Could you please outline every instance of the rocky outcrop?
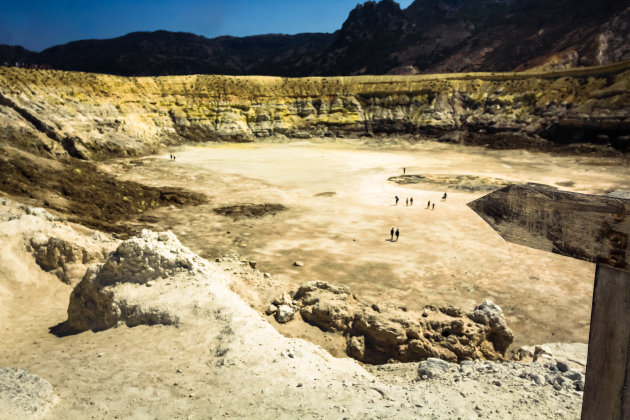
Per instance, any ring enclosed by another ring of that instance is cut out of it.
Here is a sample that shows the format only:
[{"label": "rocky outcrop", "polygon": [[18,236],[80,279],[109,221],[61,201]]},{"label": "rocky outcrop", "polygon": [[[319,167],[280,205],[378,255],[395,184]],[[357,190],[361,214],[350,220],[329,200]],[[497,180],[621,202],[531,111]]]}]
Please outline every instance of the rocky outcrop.
[{"label": "rocky outcrop", "polygon": [[157,298],[173,283],[195,283],[195,275],[210,276],[208,263],[181,245],[177,238],[170,232],[156,233],[144,230],[140,236],[122,242],[104,263],[91,266],[70,296],[67,321],[53,328],[53,332],[61,335],[89,330],[99,331],[113,327],[121,323],[129,326],[162,324],[167,325],[176,325],[180,322],[175,308],[194,304],[193,300],[186,305],[181,304],[173,292],[169,298]]},{"label": "rocky outcrop", "polygon": [[554,70],[565,69],[580,66],[588,66],[603,65],[624,60],[630,58],[630,7],[613,16],[595,31],[587,35],[580,43],[568,46],[564,48],[522,64],[516,69],[527,69],[539,71],[544,70]]},{"label": "rocky outcrop", "polygon": [[55,275],[65,283],[71,284],[71,274],[77,270],[84,269],[84,265],[105,259],[108,252],[107,248],[91,249],[67,241],[61,238],[38,235],[29,239],[29,248],[33,253],[37,263],[42,269]]},{"label": "rocky outcrop", "polygon": [[513,334],[506,324],[500,308],[488,299],[468,314],[454,307],[433,308],[428,306],[421,314],[404,308],[380,304],[369,305],[357,299],[348,288],[319,281],[305,283],[290,298],[287,294],[273,302],[282,306],[290,306],[300,313],[303,320],[326,331],[337,332],[346,336],[346,351],[348,355],[358,360],[370,363],[382,363],[392,359],[405,362],[436,358],[449,361],[479,359],[502,360],[513,339]]},{"label": "rocky outcrop", "polygon": [[52,385],[46,380],[23,369],[0,367],[0,412],[3,418],[43,418],[51,407],[58,401],[58,397],[54,392]]},{"label": "rocky outcrop", "polygon": [[[56,276],[65,283],[73,285],[79,282],[85,272],[88,264],[104,261],[108,254],[116,248],[118,242],[106,234],[92,231],[90,235],[81,233],[85,229],[76,225],[74,229],[67,224],[64,218],[51,213],[42,208],[21,204],[0,196],[0,221],[3,225],[0,240],[6,246],[15,241],[19,248],[31,253],[36,263],[43,270]],[[19,230],[19,234],[14,233]]]},{"label": "rocky outcrop", "polygon": [[[4,245],[1,271],[0,282],[10,293],[1,293],[0,315],[3,327],[11,331],[3,352],[8,358],[6,365],[21,366],[45,378],[55,378],[53,391],[61,397],[50,404],[51,386],[21,369],[0,369],[0,418],[38,418],[135,417],[178,418],[183,410],[174,400],[184,403],[189,411],[204,413],[206,417],[278,418],[278,407],[296,417],[351,418],[389,418],[395,411],[397,418],[476,418],[480,415],[493,418],[514,418],[516,413],[525,418],[578,418],[582,394],[563,386],[538,385],[533,377],[519,377],[527,369],[545,379],[547,374],[552,380],[560,374],[545,366],[476,362],[467,371],[466,362],[449,366],[448,372],[432,379],[418,378],[417,364],[362,365],[348,358],[334,357],[315,344],[282,335],[226,285],[232,279],[236,285],[243,276],[257,276],[261,281],[268,279],[247,261],[231,257],[208,263],[208,271],[196,274],[167,262],[165,273],[174,270],[175,276],[166,278],[139,275],[145,285],[125,281],[126,272],[133,276],[149,265],[137,259],[137,271],[121,267],[117,283],[106,288],[114,294],[113,301],[137,307],[139,312],[169,313],[179,318],[179,327],[169,326],[126,328],[60,340],[52,339],[42,332],[36,342],[33,328],[41,330],[49,321],[44,312],[22,311],[26,302],[34,308],[47,307],[56,311],[58,299],[68,289],[41,272],[21,246],[21,238],[29,236],[34,224],[42,223],[55,230],[74,229],[89,237],[99,233],[63,222],[48,220],[43,212],[34,208],[28,216],[13,202],[0,198],[0,242]],[[159,234],[146,234],[142,243],[147,245],[160,243]],[[159,261],[155,253],[145,252],[147,262]],[[74,244],[72,234],[55,234]],[[174,240],[172,249],[183,251]],[[125,366],[113,373],[112,366]]]},{"label": "rocky outcrop", "polygon": [[543,149],[555,144],[598,143],[622,150],[629,149],[630,111],[630,62],[604,68],[575,70],[553,73],[465,74],[422,76],[339,77],[294,79],[267,77],[186,76],[146,78],[126,78],[102,75],[8,68],[0,68],[0,92],[6,100],[0,103],[0,126],[8,127],[0,135],[0,140],[29,152],[50,156],[70,155],[90,159],[146,154],[165,146],[187,142],[222,141],[249,141],[272,136],[299,138],[347,136],[409,135],[447,142],[483,145],[494,148],[520,148]]},{"label": "rocky outcrop", "polygon": [[569,370],[573,370],[578,371],[584,374],[586,369],[588,346],[586,343],[547,343],[545,344],[530,346],[522,346],[515,351],[512,359],[524,363],[537,363],[557,366],[560,371],[565,372]]},{"label": "rocky outcrop", "polygon": [[556,364],[548,363],[542,363],[522,364],[511,361],[507,362],[477,361],[464,360],[458,364],[436,359],[429,359],[419,363],[417,371],[419,379],[425,381],[438,381],[459,382],[470,381],[489,382],[497,388],[518,386],[551,387],[558,391],[584,391],[585,374],[575,370],[560,370]]}]

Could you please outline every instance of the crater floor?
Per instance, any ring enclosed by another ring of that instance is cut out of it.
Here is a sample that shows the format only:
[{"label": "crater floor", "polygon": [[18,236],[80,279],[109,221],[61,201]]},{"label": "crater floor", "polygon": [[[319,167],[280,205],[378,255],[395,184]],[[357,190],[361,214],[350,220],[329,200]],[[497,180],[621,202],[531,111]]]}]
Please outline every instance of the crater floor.
[{"label": "crater floor", "polygon": [[[627,160],[616,158],[561,156],[523,151],[490,151],[480,148],[426,142],[402,146],[394,141],[381,146],[355,141],[321,141],[287,143],[217,144],[175,150],[176,160],[172,161],[168,154],[148,157],[130,166],[126,161],[109,162],[102,167],[123,178],[151,185],[180,187],[209,195],[209,204],[181,209],[161,208],[143,215],[143,225],[153,222],[156,230],[171,229],[185,245],[206,258],[217,258],[235,250],[245,258],[257,262],[257,269],[273,274],[273,282],[243,284],[239,293],[261,312],[276,297],[306,281],[315,280],[346,284],[365,300],[394,302],[416,310],[427,305],[451,304],[468,310],[489,297],[504,310],[508,323],[515,333],[514,348],[526,344],[550,342],[587,342],[594,265],[507,243],[465,205],[504,183],[536,182],[575,192],[602,194],[628,186],[630,173]],[[261,217],[228,217],[215,213],[212,209],[245,203],[285,205],[289,210]],[[318,341],[335,354],[339,346],[333,339],[295,327],[277,325],[284,333]],[[419,183],[399,183],[388,178],[403,175],[423,175]],[[390,242],[390,228],[400,229],[400,239]],[[293,266],[294,261],[304,262],[303,267]],[[406,205],[406,199],[413,197],[413,205]],[[394,196],[401,198],[396,206]]]}]

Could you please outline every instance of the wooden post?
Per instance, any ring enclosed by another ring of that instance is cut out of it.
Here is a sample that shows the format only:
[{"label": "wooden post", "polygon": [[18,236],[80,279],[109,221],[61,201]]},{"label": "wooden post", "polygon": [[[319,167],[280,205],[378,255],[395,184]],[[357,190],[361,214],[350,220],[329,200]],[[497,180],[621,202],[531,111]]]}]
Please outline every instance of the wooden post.
[{"label": "wooden post", "polygon": [[506,240],[522,245],[596,263],[585,386],[582,410],[582,420],[617,420],[630,419],[630,257],[628,246],[630,231],[630,193],[619,193],[604,197],[565,192],[530,184],[521,186],[511,185],[467,204]]},{"label": "wooden post", "polygon": [[630,273],[597,264],[594,285],[585,387],[582,410],[582,420],[601,419],[621,420],[630,418]]}]

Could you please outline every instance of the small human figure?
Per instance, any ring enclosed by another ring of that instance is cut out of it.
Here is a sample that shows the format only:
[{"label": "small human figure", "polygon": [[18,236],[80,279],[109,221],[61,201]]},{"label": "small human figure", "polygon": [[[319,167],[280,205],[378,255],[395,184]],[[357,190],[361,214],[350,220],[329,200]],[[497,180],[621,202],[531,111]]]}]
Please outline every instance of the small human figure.
[{"label": "small human figure", "polygon": [[413,197],[411,197],[409,201],[410,205],[413,206]]},{"label": "small human figure", "polygon": [[390,241],[393,241],[394,233],[395,231],[393,227],[392,226],[390,233]]},{"label": "small human figure", "polygon": [[395,233],[396,239],[396,241],[398,241],[399,235],[399,229],[396,229]]},{"label": "small human figure", "polygon": [[446,200],[447,196],[447,194],[445,191],[443,196],[442,199],[442,200]]},{"label": "small human figure", "polygon": [[175,155],[173,155],[173,161],[177,160],[176,159]]},{"label": "small human figure", "polygon": [[409,206],[409,198],[406,198],[406,206]]},{"label": "small human figure", "polygon": [[435,207],[435,203],[433,203],[432,205],[432,209],[433,211]]},{"label": "small human figure", "polygon": [[406,168],[403,168],[403,174],[407,173],[406,172]]},{"label": "small human figure", "polygon": [[396,194],[395,199],[395,205],[397,205],[399,200],[399,198]]},{"label": "small human figure", "polygon": [[429,208],[431,204],[430,200],[429,200],[426,208],[428,209]]}]

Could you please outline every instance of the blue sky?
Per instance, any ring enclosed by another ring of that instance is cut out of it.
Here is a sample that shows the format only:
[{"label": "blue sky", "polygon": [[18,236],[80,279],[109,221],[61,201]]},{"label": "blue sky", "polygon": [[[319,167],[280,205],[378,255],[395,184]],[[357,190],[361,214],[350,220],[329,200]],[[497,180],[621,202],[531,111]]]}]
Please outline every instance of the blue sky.
[{"label": "blue sky", "polygon": [[[271,33],[332,32],[339,29],[351,10],[364,0],[260,0],[256,1],[236,0],[106,0],[102,1],[82,0],[0,0],[0,44],[19,45],[31,50],[38,51],[54,45],[80,39],[117,37],[133,31],[151,31],[161,29],[172,31],[190,32],[211,38],[222,35],[244,36]],[[413,0],[397,0],[405,9]]]}]

